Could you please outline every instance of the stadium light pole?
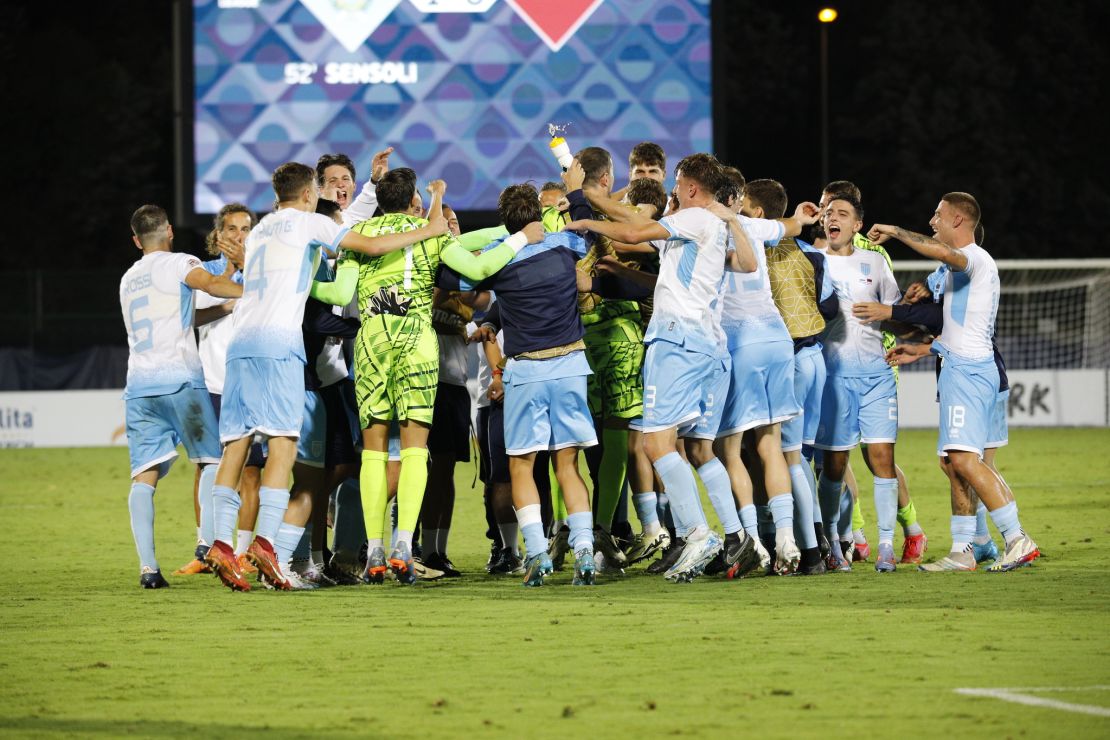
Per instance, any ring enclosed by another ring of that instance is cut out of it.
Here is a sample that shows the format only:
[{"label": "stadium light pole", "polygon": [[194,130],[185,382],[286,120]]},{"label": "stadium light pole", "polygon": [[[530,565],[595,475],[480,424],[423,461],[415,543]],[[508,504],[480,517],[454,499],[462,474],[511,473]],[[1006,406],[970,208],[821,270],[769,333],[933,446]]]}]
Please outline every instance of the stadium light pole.
[{"label": "stadium light pole", "polygon": [[820,80],[821,114],[820,127],[821,177],[822,187],[829,182],[829,103],[828,80],[828,26],[836,20],[838,13],[834,8],[826,7],[819,11],[818,16],[820,23]]}]

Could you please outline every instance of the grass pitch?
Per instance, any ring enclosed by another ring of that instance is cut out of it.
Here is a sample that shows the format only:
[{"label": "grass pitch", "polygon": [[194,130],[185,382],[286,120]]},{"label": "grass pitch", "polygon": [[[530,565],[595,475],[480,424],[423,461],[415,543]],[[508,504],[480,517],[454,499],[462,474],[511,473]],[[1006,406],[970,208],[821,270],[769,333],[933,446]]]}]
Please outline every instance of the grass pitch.
[{"label": "grass pitch", "polygon": [[[730,582],[705,577],[690,585],[671,585],[635,566],[625,578],[602,578],[595,589],[572,588],[566,571],[539,590],[524,590],[515,578],[490,578],[481,570],[487,553],[479,492],[471,490],[472,468],[462,465],[451,553],[467,577],[409,588],[392,584],[304,593],[229,593],[213,576],[169,577],[172,589],[141,591],[127,513],[126,449],[0,451],[0,502],[8,555],[0,580],[0,736],[412,737],[700,736],[859,737],[886,735],[1073,738],[1110,736],[1110,717],[954,693],[954,688],[1059,688],[1030,697],[1110,709],[1110,591],[1106,584],[1110,502],[1110,430],[1014,430],[998,464],[1017,495],[1023,523],[1047,554],[1033,566],[1008,574],[923,574],[906,567],[882,577],[862,563],[852,573],[813,578],[767,578]],[[947,488],[934,460],[935,432],[903,432],[897,453],[932,545],[926,559],[943,555],[949,545]],[[179,463],[156,495],[158,555],[166,574],[189,559],[193,544],[191,471]],[[869,536],[875,535],[870,479],[856,455]]]}]

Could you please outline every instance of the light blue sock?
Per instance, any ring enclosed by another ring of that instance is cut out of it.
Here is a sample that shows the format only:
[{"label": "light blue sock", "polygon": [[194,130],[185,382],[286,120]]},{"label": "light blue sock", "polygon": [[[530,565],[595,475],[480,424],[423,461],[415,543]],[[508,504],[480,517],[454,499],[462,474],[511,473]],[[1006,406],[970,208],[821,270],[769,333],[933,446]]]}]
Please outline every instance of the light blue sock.
[{"label": "light blue sock", "polygon": [[818,546],[815,531],[813,527],[814,516],[813,512],[815,497],[815,491],[810,488],[809,479],[805,473],[806,464],[798,463],[789,466],[792,488],[793,505],[795,512],[795,524],[796,538],[802,542],[803,549],[810,549]]},{"label": "light blue sock", "polygon": [[688,464],[675,452],[671,452],[653,463],[654,467],[664,484],[669,498],[670,508],[678,535],[685,538],[699,527],[707,527],[707,522],[699,500],[696,482]]},{"label": "light blue sock", "polygon": [[975,517],[971,516],[962,516],[952,515],[951,520],[952,552],[965,552],[971,549],[972,540],[975,535]]},{"label": "light blue sock", "polygon": [[155,556],[154,533],[154,520],[155,512],[153,499],[155,491],[154,487],[143,483],[132,483],[128,501],[132,532],[140,561],[142,567],[148,567],[154,570],[159,570]]},{"label": "light blue sock", "polygon": [[838,532],[841,540],[846,540],[851,539],[852,529],[852,512],[854,504],[851,492],[845,483],[841,493],[838,523]]},{"label": "light blue sock", "polygon": [[976,515],[976,527],[974,535],[974,542],[981,544],[986,544],[990,539],[990,535],[987,524],[988,511],[985,505],[979,500]]},{"label": "light blue sock", "polygon": [[739,532],[742,527],[737,512],[731,488],[731,484],[727,471],[718,459],[714,458],[697,469],[698,473],[706,489],[710,500],[716,512],[726,534]]},{"label": "light blue sock", "polygon": [[346,553],[357,553],[367,538],[365,529],[359,481],[354,478],[344,481],[337,489],[333,533],[333,551],[342,551]]},{"label": "light blue sock", "polygon": [[524,537],[527,557],[531,558],[547,550],[548,541],[544,534],[540,504],[530,504],[515,510],[518,523],[521,532]]},{"label": "light blue sock", "polygon": [[831,542],[839,540],[838,522],[840,517],[841,501],[841,495],[844,488],[842,481],[833,481],[822,475],[818,480],[818,498],[825,531],[826,538]]},{"label": "light blue sock", "polygon": [[226,486],[214,485],[212,489],[214,530],[214,541],[221,541],[234,549],[234,534],[237,526],[239,509],[241,504],[240,496],[232,489]]},{"label": "light blue sock", "polygon": [[304,528],[298,543],[293,551],[292,556],[293,560],[308,560],[311,556],[311,548],[312,526],[310,521]]},{"label": "light blue sock", "polygon": [[218,466],[217,464],[206,464],[201,469],[198,486],[198,500],[200,508],[200,520],[201,538],[205,544],[210,545],[215,541],[215,523],[214,503],[212,491]]},{"label": "light blue sock", "polygon": [[276,545],[276,538],[289,502],[289,490],[262,486],[259,491],[259,511],[255,531],[255,536],[265,538],[272,544]]},{"label": "light blue sock", "polygon": [[879,544],[887,543],[893,544],[894,529],[896,524],[898,505],[897,478],[886,479],[875,476],[874,481],[874,498],[879,536]]},{"label": "light blue sock", "polygon": [[305,532],[304,527],[301,527],[281,521],[273,543],[278,562],[283,565],[289,562],[292,556],[293,551],[297,546]]},{"label": "light blue sock", "polygon": [[1015,500],[1001,507],[989,512],[996,527],[1002,535],[1007,545],[1024,535],[1018,516],[1018,509]]},{"label": "light blue sock", "polygon": [[647,528],[659,522],[658,506],[656,493],[652,492],[633,494],[633,504],[642,529]]},{"label": "light blue sock", "polygon": [[793,530],[793,498],[791,494],[787,493],[771,497],[768,502],[768,506],[776,531],[782,529],[788,529]]},{"label": "light blue sock", "polygon": [[742,527],[749,536],[757,540],[759,539],[757,512],[754,504],[749,504],[742,507],[739,511],[739,517],[742,523]]},{"label": "light blue sock", "polygon": [[592,553],[594,548],[593,525],[593,514],[589,511],[568,514],[567,523],[570,530],[568,538],[568,543],[572,551],[576,553],[583,549],[587,549]]}]

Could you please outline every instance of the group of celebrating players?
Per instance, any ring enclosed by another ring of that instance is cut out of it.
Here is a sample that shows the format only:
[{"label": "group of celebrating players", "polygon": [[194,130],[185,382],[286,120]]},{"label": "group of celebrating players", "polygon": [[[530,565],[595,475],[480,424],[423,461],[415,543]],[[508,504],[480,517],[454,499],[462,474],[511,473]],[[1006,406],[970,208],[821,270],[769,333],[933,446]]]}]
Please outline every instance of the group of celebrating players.
[{"label": "group of celebrating players", "polygon": [[[167,587],[154,553],[154,492],[183,443],[196,472],[197,550],[180,574],[215,572],[231,590],[250,590],[248,575],[277,590],[383,582],[389,572],[400,584],[461,575],[448,556],[456,462],[469,460],[472,425],[478,436],[492,574],[516,574],[533,587],[571,559],[575,586],[660,555],[646,570],[678,583],[706,575],[819,574],[871,559],[849,456],[858,445],[874,478],[878,572],[922,561],[927,541],[894,454],[898,425],[897,366],[936,354],[941,417],[938,458],[952,488],[951,551],[922,571],[1012,570],[1040,556],[1035,542],[1022,531],[1013,495],[993,464],[995,450],[1006,443],[1007,376],[993,339],[999,296],[998,268],[984,249],[979,204],[968,193],[946,193],[929,222],[933,237],[878,223],[864,235],[860,191],[840,180],[786,217],[787,193],[775,180],[746,181],[739,171],[702,152],[681,159],[668,194],[664,150],[644,141],[629,156],[630,183],[615,191],[613,158],[599,146],[579,150],[556,183],[509,185],[498,198],[499,227],[462,233],[441,180],[429,182],[425,209],[414,170],[389,167],[390,148],[374,156],[369,180],[356,192],[356,166],[341,153],[321,156],[316,168],[290,161],[274,170],[275,210],[259,220],[240,203],[221,208],[208,241],[212,261],[172,252],[173,231],[163,208],[139,207],[130,224],[142,256],[124,276],[119,293],[131,353],[125,395],[132,482],[129,507],[144,588]],[[942,266],[901,295],[882,244],[892,237]],[[696,479],[704,486],[724,535],[709,526]],[[988,514],[1006,542],[1000,554],[987,529]],[[896,523],[905,535],[900,559],[893,548]],[[585,450],[591,487],[580,474],[579,451]],[[642,530],[633,535],[629,502]]]}]

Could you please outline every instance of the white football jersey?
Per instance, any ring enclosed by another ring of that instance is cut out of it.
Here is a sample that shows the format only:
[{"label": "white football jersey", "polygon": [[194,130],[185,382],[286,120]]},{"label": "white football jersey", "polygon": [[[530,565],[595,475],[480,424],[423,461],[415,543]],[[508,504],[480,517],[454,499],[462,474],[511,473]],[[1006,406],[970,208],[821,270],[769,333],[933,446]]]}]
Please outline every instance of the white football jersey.
[{"label": "white football jersey", "polygon": [[306,360],[303,343],[302,326],[305,304],[319,261],[321,246],[334,251],[348,230],[322,215],[286,207],[264,217],[248,236],[245,245],[244,292],[232,315],[234,331],[228,351],[228,359],[251,357]]},{"label": "white football jersey", "polygon": [[719,298],[723,278],[728,229],[722,221],[704,208],[692,207],[682,209],[658,221],[670,234],[669,239],[651,242],[660,252],[660,267],[654,295],[654,313],[645,335],[645,342],[662,339],[682,344],[692,350],[716,356],[723,339],[719,324]]},{"label": "white football jersey", "polygon": [[943,314],[944,322],[942,332],[937,341],[948,351],[962,358],[975,360],[993,357],[992,339],[995,331],[995,323],[1000,297],[1000,282],[996,263],[984,249],[973,243],[958,250],[968,259],[964,271],[948,268],[944,288]]},{"label": "white football jersey", "polygon": [[880,302],[891,306],[900,299],[901,295],[891,269],[880,253],[854,248],[848,256],[839,256],[828,250],[825,251],[827,273],[836,291],[839,303],[839,314],[828,322],[823,339],[827,373],[844,377],[869,377],[891,372],[890,367],[886,361],[880,322],[863,322],[852,315],[852,304],[859,302]]},{"label": "white football jersey", "polygon": [[127,399],[170,394],[185,386],[204,388],[203,372],[193,332],[194,306],[193,290],[185,284],[186,276],[193,270],[201,267],[201,261],[192,255],[167,252],[154,252],[145,255],[126,272],[120,283],[120,302],[130,350],[126,386],[123,398]]},{"label": "white football jersey", "polygon": [[[198,350],[203,369],[205,386],[211,394],[222,395],[225,376],[227,353],[233,329],[232,316],[228,315],[198,327]],[[216,298],[198,290],[195,295],[196,309],[208,308],[224,304],[230,299]]]},{"label": "white football jersey", "polygon": [[[785,226],[777,220],[759,219],[740,216],[740,223],[754,250],[758,268],[753,273],[741,273],[725,270],[722,294],[722,326],[730,350],[747,344],[772,341],[790,341],[790,337],[780,313],[773,300],[766,260],[765,246],[775,246],[784,235]],[[730,235],[729,249],[734,250],[735,246]]]}]

